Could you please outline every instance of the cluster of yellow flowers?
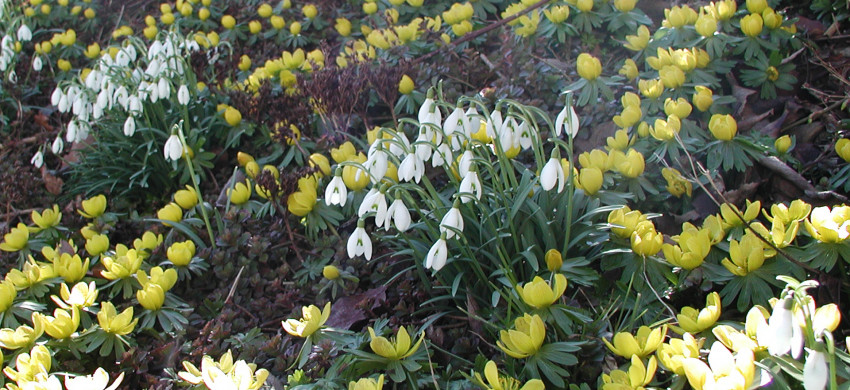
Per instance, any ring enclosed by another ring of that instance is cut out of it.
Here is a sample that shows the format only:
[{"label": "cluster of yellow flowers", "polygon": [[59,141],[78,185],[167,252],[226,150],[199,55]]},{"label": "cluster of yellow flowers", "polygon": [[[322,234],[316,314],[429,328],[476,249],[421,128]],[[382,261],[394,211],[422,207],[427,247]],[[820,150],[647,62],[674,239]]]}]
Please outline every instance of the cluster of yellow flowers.
[{"label": "cluster of yellow flowers", "polygon": [[191,384],[196,385],[203,383],[207,389],[226,389],[257,390],[263,386],[270,373],[265,369],[257,369],[255,364],[239,360],[234,361],[231,351],[229,350],[217,360],[207,355],[203,355],[200,371],[195,365],[188,361],[183,361],[182,364],[185,370],[178,373],[179,378]]}]

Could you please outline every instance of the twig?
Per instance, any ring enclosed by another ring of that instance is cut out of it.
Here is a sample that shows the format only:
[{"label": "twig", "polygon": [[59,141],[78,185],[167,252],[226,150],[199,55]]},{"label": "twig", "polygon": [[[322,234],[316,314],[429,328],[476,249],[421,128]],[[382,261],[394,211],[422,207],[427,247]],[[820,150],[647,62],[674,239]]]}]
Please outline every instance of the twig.
[{"label": "twig", "polygon": [[796,121],[790,124],[785,126],[780,130],[780,134],[785,132],[797,126],[810,122],[816,118],[821,116],[831,111],[840,106],[849,100],[846,98],[835,102],[823,109],[812,113],[807,116]]}]

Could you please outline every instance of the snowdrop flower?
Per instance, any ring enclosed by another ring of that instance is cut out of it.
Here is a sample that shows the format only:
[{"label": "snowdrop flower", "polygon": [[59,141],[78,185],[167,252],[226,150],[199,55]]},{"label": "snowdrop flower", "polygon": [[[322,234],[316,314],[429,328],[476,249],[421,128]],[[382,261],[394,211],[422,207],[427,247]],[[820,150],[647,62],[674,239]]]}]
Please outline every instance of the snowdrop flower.
[{"label": "snowdrop flower", "polygon": [[398,131],[395,138],[397,142],[391,142],[389,148],[389,152],[395,156],[400,159],[406,155],[409,150],[411,150],[411,146],[409,140],[403,131]]},{"label": "snowdrop flower", "polygon": [[358,210],[358,217],[365,219],[365,215],[370,212],[375,212],[375,223],[378,227],[383,226],[387,215],[387,206],[385,194],[376,188],[373,187],[364,198]]},{"label": "snowdrop flower", "polygon": [[60,105],[59,104],[60,100],[64,95],[63,91],[59,88],[57,86],[57,89],[56,87],[51,95],[51,105],[56,106]]},{"label": "snowdrop flower", "polygon": [[459,192],[461,195],[461,202],[466,203],[473,199],[468,195],[472,195],[475,199],[480,200],[482,195],[482,190],[480,180],[477,171],[472,170],[463,179],[460,184],[459,188]]},{"label": "snowdrop flower", "polygon": [[822,390],[826,388],[828,376],[828,367],[824,353],[821,348],[824,346],[819,345],[814,349],[807,349],[808,353],[804,366],[803,373],[803,384],[805,390]]},{"label": "snowdrop flower", "polygon": [[525,121],[522,121],[516,130],[516,135],[520,144],[521,148],[526,149],[531,148],[533,141],[531,129]]},{"label": "snowdrop flower", "polygon": [[67,126],[66,133],[66,138],[65,138],[67,142],[74,142],[76,141],[76,137],[78,126],[76,121],[72,119],[68,124]]},{"label": "snowdrop flower", "polygon": [[472,131],[469,119],[460,106],[457,106],[454,110],[446,119],[443,128],[445,136],[449,138],[453,149],[460,149],[462,146],[462,142],[468,139],[471,135]]},{"label": "snowdrop flower", "polygon": [[40,56],[35,56],[33,59],[32,63],[32,67],[34,71],[39,72],[42,70],[43,64]]},{"label": "snowdrop flower", "polygon": [[[379,139],[376,143],[378,146],[370,149],[368,158],[364,165],[369,173],[370,175],[370,179],[373,184],[380,182],[386,174],[388,167],[388,153],[384,149]],[[355,180],[359,180],[359,175],[363,172],[359,169],[355,175]]]},{"label": "snowdrop flower", "polygon": [[347,252],[350,258],[353,258],[362,254],[367,260],[370,260],[372,255],[372,244],[370,238],[364,228],[364,222],[362,219],[358,221],[358,225],[350,237],[347,243]]},{"label": "snowdrop flower", "polygon": [[418,157],[417,153],[409,153],[402,161],[398,169],[399,180],[409,182],[412,180],[419,184],[421,177],[424,173],[424,161]]},{"label": "snowdrop flower", "polygon": [[158,83],[157,85],[158,93],[160,98],[165,98],[170,95],[171,90],[170,88],[170,84],[166,78],[160,78]]},{"label": "snowdrop flower", "polygon": [[128,137],[132,137],[134,135],[136,128],[136,124],[133,116],[129,115],[125,121],[124,125],[123,126],[123,131],[124,135]]},{"label": "snowdrop flower", "polygon": [[447,242],[443,234],[433,245],[430,249],[427,255],[425,262],[425,268],[433,269],[438,272],[446,263],[447,259]]},{"label": "snowdrop flower", "polygon": [[13,70],[9,72],[8,79],[9,82],[15,84],[13,83],[17,83],[17,75],[15,71]]},{"label": "snowdrop flower", "polygon": [[474,105],[466,110],[465,115],[467,119],[468,127],[465,131],[468,136],[478,131],[479,131],[481,123],[481,117]]},{"label": "snowdrop flower", "polygon": [[120,105],[126,110],[129,110],[129,104],[128,106],[129,99],[129,95],[127,90],[125,86],[121,85],[114,91],[113,96],[113,101],[118,103]]},{"label": "snowdrop flower", "polygon": [[183,154],[184,148],[182,144],[180,139],[176,133],[172,133],[170,137],[167,140],[164,147],[164,155],[166,160],[170,160],[175,161],[179,160]]},{"label": "snowdrop flower", "polygon": [[140,97],[135,95],[128,98],[128,111],[135,116],[142,114],[143,110],[142,102]]},{"label": "snowdrop flower", "polygon": [[177,95],[178,101],[180,104],[185,106],[189,103],[190,97],[189,91],[186,85],[182,84],[178,90]]},{"label": "snowdrop flower", "polygon": [[401,232],[405,231],[409,228],[411,221],[411,217],[408,209],[400,197],[397,196],[387,209],[387,217],[385,220],[385,230],[389,230],[390,226],[390,220],[392,220],[396,227]]},{"label": "snowdrop flower", "polygon": [[430,125],[422,124],[420,127],[419,134],[414,143],[415,148],[415,152],[419,158],[424,162],[431,158],[432,153],[432,149],[442,141],[442,137],[441,133],[434,130]]},{"label": "snowdrop flower", "polygon": [[489,138],[493,139],[502,133],[502,128],[504,124],[503,118],[501,112],[497,110],[491,113],[486,123],[486,129],[485,127],[486,134]]},{"label": "snowdrop flower", "polygon": [[792,347],[792,342],[793,328],[798,326],[794,323],[792,307],[793,303],[793,297],[789,293],[787,296],[776,303],[769,319],[767,330],[769,337],[763,338],[768,341],[768,350],[771,355],[777,356],[785,354],[791,351]]},{"label": "snowdrop flower", "polygon": [[469,173],[469,172],[474,156],[473,152],[470,150],[466,150],[461,156],[458,169],[460,177],[466,177]]},{"label": "snowdrop flower", "polygon": [[119,386],[123,379],[124,373],[120,373],[113,384],[109,386],[109,374],[102,368],[98,367],[94,374],[86,376],[66,377],[65,382],[65,387],[69,390],[114,390]]},{"label": "snowdrop flower", "polygon": [[41,150],[40,150],[34,154],[30,161],[32,165],[33,165],[37,168],[41,168],[43,165],[43,154]]},{"label": "snowdrop flower", "polygon": [[59,155],[57,154],[61,153],[64,147],[64,143],[61,137],[57,136],[57,138],[55,139],[51,145],[51,151],[55,154]]},{"label": "snowdrop flower", "polygon": [[19,28],[17,32],[17,37],[19,41],[26,42],[30,41],[32,38],[32,33],[30,29],[26,24],[22,24]]},{"label": "snowdrop flower", "polygon": [[443,216],[443,217],[440,223],[440,232],[445,233],[446,239],[450,239],[457,234],[455,230],[462,232],[464,227],[464,223],[462,215],[456,204]]},{"label": "snowdrop flower", "polygon": [[565,186],[565,173],[559,159],[553,156],[549,160],[544,166],[540,174],[540,182],[541,186],[544,190],[548,191],[554,188],[557,183],[557,191],[558,193],[562,192]]},{"label": "snowdrop flower", "polygon": [[344,206],[347,200],[347,189],[341,176],[341,172],[337,168],[337,172],[326,188],[325,193],[325,202],[328,206],[336,204],[340,206]]},{"label": "snowdrop flower", "polygon": [[578,131],[579,124],[579,120],[573,106],[565,106],[559,114],[557,115],[555,123],[555,135],[560,136],[562,131],[566,130],[567,134],[572,138],[575,137]]},{"label": "snowdrop flower", "polygon": [[420,108],[418,112],[418,119],[419,123],[423,125],[429,123],[439,126],[442,122],[442,117],[441,113],[434,100],[433,97],[427,97]]},{"label": "snowdrop flower", "polygon": [[453,155],[451,149],[448,144],[444,143],[438,147],[436,152],[432,155],[432,166],[435,167],[441,166],[447,162],[453,161]]}]

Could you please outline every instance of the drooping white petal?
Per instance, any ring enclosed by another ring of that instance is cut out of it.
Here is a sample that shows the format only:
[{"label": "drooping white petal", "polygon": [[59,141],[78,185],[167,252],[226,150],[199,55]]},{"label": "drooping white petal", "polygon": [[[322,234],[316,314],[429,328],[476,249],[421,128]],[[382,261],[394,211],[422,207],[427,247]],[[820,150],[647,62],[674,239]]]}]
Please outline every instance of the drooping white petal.
[{"label": "drooping white petal", "polygon": [[826,388],[828,376],[828,366],[823,352],[819,350],[808,350],[808,355],[805,362],[803,372],[803,384],[805,390],[822,390]]},{"label": "drooping white petal", "polygon": [[446,264],[447,258],[447,246],[446,242],[442,237],[434,243],[427,254],[425,264],[425,268],[432,268],[436,271],[438,271]]},{"label": "drooping white petal", "polygon": [[347,189],[344,182],[340,176],[334,176],[333,178],[326,188],[325,193],[325,202],[328,206],[336,204],[340,205],[341,207],[344,206],[347,200]]}]

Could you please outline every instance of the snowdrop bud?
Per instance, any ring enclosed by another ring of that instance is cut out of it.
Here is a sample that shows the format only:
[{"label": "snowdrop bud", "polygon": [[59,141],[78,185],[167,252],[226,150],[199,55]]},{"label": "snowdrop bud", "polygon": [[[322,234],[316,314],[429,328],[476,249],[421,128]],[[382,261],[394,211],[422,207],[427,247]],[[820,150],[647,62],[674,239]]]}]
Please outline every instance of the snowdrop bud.
[{"label": "snowdrop bud", "polygon": [[472,150],[466,150],[462,155],[459,162],[459,174],[461,178],[466,177],[469,173],[470,168],[474,157]]},{"label": "snowdrop bud", "polygon": [[64,95],[64,94],[59,87],[55,88],[52,94],[51,95],[51,104],[54,106],[58,106],[61,99]]},{"label": "snowdrop bud", "polygon": [[37,56],[33,58],[32,65],[33,70],[37,72],[41,71],[43,64],[41,58]]},{"label": "snowdrop bud", "polygon": [[160,78],[158,84],[157,83],[158,93],[160,98],[165,98],[170,95],[170,85],[167,80],[166,78]]},{"label": "snowdrop bud", "polygon": [[793,320],[793,313],[791,309],[793,304],[793,297],[790,294],[775,304],[772,314],[768,321],[768,330],[770,337],[766,338],[769,340],[768,350],[771,355],[778,356],[788,353],[791,349],[791,343],[793,331],[792,327],[796,325]]},{"label": "snowdrop bud", "polygon": [[123,129],[124,135],[128,137],[132,137],[134,135],[136,128],[134,117],[132,115],[127,117],[124,124]]},{"label": "snowdrop bud", "polygon": [[828,376],[828,368],[824,352],[823,353],[821,345],[817,345],[815,349],[808,350],[808,356],[807,356],[803,371],[803,384],[805,390],[822,390],[826,388]]},{"label": "snowdrop bud", "polygon": [[57,137],[54,141],[51,146],[51,150],[54,154],[58,154],[61,153],[64,147],[64,143],[62,139],[62,138],[57,136]]},{"label": "snowdrop bud", "polygon": [[178,101],[181,105],[187,105],[189,102],[190,97],[188,89],[186,85],[181,85],[177,93]]},{"label": "snowdrop bud", "polygon": [[78,128],[77,122],[73,120],[71,121],[70,121],[67,127],[66,134],[66,138],[65,138],[67,142],[73,142],[76,140],[76,136]]},{"label": "snowdrop bud", "polygon": [[9,71],[8,79],[10,83],[17,83],[17,76],[15,71],[13,69],[10,73]]},{"label": "snowdrop bud", "polygon": [[184,150],[183,146],[177,134],[172,134],[168,139],[165,144],[164,149],[164,155],[167,160],[177,161],[182,155]]},{"label": "snowdrop bud", "polygon": [[43,154],[39,149],[31,159],[30,161],[32,165],[33,165],[37,168],[41,168],[43,165]]}]

